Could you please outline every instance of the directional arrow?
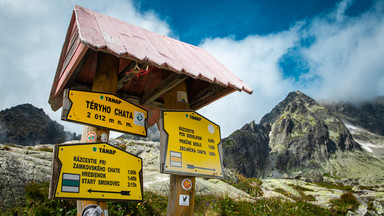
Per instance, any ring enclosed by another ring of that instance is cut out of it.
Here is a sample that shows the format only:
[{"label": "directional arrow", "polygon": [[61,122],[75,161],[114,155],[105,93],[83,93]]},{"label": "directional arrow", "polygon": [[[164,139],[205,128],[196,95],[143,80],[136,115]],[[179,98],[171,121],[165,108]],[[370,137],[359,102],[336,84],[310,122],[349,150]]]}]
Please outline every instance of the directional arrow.
[{"label": "directional arrow", "polygon": [[199,169],[208,170],[215,171],[215,169],[201,167],[197,167],[193,165],[189,164],[187,164],[187,168],[190,169]]},{"label": "directional arrow", "polygon": [[88,192],[90,193],[94,192],[101,193],[116,193],[118,194],[130,196],[130,191],[119,191],[121,192],[115,191],[105,191],[95,190],[89,189]]}]

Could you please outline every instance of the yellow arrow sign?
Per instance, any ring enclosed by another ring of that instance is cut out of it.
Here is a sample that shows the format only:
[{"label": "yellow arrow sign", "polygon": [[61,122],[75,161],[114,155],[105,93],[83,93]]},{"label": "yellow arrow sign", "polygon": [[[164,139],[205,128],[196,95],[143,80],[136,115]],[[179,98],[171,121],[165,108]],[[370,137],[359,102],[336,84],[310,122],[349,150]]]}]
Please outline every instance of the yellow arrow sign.
[{"label": "yellow arrow sign", "polygon": [[223,178],[222,165],[221,141],[220,132],[220,127],[197,113],[192,111],[162,111],[162,121],[161,125],[162,129],[161,152],[161,172],[165,173],[185,175],[210,177],[213,178]]},{"label": "yellow arrow sign", "polygon": [[147,136],[146,126],[145,122],[147,118],[147,111],[139,107],[112,94],[106,93],[91,92],[75,90],[66,90],[64,99],[62,116],[62,120],[70,121],[74,122],[102,127],[117,131],[130,133],[142,136]]},{"label": "yellow arrow sign", "polygon": [[132,200],[141,201],[143,197],[142,172],[142,159],[119,149],[109,144],[103,143],[86,143],[88,144],[57,145],[55,157],[59,163],[52,167],[59,167],[57,180],[54,189],[53,198],[70,199],[85,199],[108,200]]}]

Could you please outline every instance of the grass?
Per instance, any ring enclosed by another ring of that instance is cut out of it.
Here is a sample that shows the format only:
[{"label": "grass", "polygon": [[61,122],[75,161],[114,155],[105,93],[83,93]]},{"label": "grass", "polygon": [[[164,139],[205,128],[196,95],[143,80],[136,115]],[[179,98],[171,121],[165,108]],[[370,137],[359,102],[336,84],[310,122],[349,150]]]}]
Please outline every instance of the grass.
[{"label": "grass", "polygon": [[126,151],[127,145],[123,143],[124,144],[120,144],[116,147],[124,151]]},{"label": "grass", "polygon": [[[254,201],[237,201],[227,196],[218,197],[213,195],[205,196],[196,195],[194,206],[194,215],[274,215],[311,215],[315,216],[330,215],[341,215],[341,210],[336,209],[331,211],[309,203],[302,199],[292,202],[278,198],[261,198],[256,192]],[[12,206],[11,208],[0,210],[0,215],[5,216],[32,215],[45,216],[52,215],[56,216],[63,215],[72,216],[76,215],[76,204],[74,201],[60,200],[48,200],[48,183],[31,183],[26,186],[25,201],[23,205],[19,206]],[[166,215],[168,198],[148,191],[144,193],[143,202],[108,202],[108,207],[109,215],[117,216],[136,215]],[[261,181],[257,179],[251,179],[241,178],[240,182],[236,185],[249,191],[252,191],[252,187],[260,188]],[[348,202],[349,196],[340,198],[345,202]],[[335,206],[342,206],[335,201]]]},{"label": "grass", "polygon": [[10,146],[6,145],[5,144],[1,150],[10,151],[11,150]]},{"label": "grass", "polygon": [[39,148],[38,147],[38,151],[49,152],[53,152],[53,148],[45,147],[47,146],[43,146]]},{"label": "grass", "polygon": [[313,183],[316,184],[321,187],[324,187],[330,189],[338,189],[343,191],[352,192],[352,190],[353,186],[339,184],[327,182],[317,182]]},{"label": "grass", "polygon": [[262,196],[263,196],[263,192],[260,186],[262,183],[263,182],[259,179],[255,178],[246,178],[243,176],[239,175],[239,182],[235,183],[232,183],[231,185],[247,193],[253,197],[256,198]]},{"label": "grass", "polygon": [[333,199],[329,202],[334,206],[331,209],[334,213],[347,214],[348,211],[354,211],[358,209],[359,205],[359,203],[355,196],[354,196],[352,192],[346,192],[341,195],[339,199]]}]

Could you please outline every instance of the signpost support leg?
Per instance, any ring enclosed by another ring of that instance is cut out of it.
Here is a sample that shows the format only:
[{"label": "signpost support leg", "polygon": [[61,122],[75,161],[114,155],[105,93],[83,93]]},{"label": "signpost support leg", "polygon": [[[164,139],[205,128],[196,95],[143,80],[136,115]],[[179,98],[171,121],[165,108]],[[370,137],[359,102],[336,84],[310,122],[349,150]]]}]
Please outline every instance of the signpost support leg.
[{"label": "signpost support leg", "polygon": [[[184,176],[170,174],[170,181],[169,196],[167,210],[167,215],[170,216],[188,215],[192,216],[193,214],[195,193],[195,177],[189,176]],[[178,98],[178,94],[187,96],[187,86],[185,81],[180,84],[168,92],[164,94],[164,109],[190,109],[187,97],[180,101],[180,95]],[[190,190],[185,190],[182,186],[182,182],[184,179],[188,179],[192,182],[192,186]],[[183,205],[180,205],[180,201],[183,201]],[[189,200],[186,206],[186,201],[182,200]]]},{"label": "signpost support leg", "polygon": [[[117,89],[118,74],[119,66],[119,59],[112,55],[102,52],[98,52],[97,61],[97,65],[95,77],[93,84],[92,91],[105,92],[112,93],[116,93]],[[109,140],[109,130],[88,126],[84,126],[81,141],[82,143],[89,142],[101,142],[100,138],[101,134],[106,133]],[[101,207],[103,211],[103,216],[105,216],[108,211],[107,202],[103,201],[77,200],[77,215],[80,216],[84,208],[89,205],[93,204],[97,205]],[[88,135],[90,132],[94,132],[96,135],[96,139],[90,141]]]}]

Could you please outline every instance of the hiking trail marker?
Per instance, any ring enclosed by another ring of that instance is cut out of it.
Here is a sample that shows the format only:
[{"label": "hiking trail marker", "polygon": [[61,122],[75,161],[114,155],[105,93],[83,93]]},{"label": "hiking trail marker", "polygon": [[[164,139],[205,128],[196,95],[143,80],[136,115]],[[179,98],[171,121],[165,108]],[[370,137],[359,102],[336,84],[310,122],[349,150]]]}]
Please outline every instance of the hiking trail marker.
[{"label": "hiking trail marker", "polygon": [[116,131],[133,134],[141,136],[146,136],[147,134],[145,122],[147,118],[147,111],[121,98],[109,93],[93,92],[67,89],[64,94],[64,99],[62,113],[62,120],[106,128]]},{"label": "hiking trail marker", "polygon": [[53,194],[53,198],[70,199],[112,200],[129,201],[141,201],[143,196],[142,167],[142,159],[136,156],[132,155],[109,144],[105,143],[87,143],[85,144],[72,144],[56,145],[55,154],[54,158],[59,167],[57,172],[53,174],[53,178],[56,178]]},{"label": "hiking trail marker", "polygon": [[[110,145],[99,143],[109,141],[109,130],[113,130],[146,136],[146,128],[158,123],[163,109],[182,110],[197,110],[236,91],[242,91],[252,94],[252,89],[236,76],[220,62],[203,49],[149,31],[82,7],[75,6],[67,32],[49,98],[49,103],[54,112],[63,107],[63,120],[84,124],[81,141],[80,146],[92,145]],[[204,132],[190,125],[189,121],[175,118],[173,124],[176,128],[169,127],[167,118],[161,134],[162,140],[160,146],[162,163],[160,168],[163,172],[170,173],[170,180],[167,215],[193,215],[195,192],[196,176],[212,178],[222,178],[222,159],[219,127],[196,113],[190,114],[202,119]],[[50,186],[50,198],[76,198],[78,216],[91,205],[101,207],[102,216],[108,215],[107,199],[123,200],[128,196],[141,201],[142,197],[135,195],[134,190],[126,187],[127,183],[123,180],[115,179],[113,173],[105,172],[106,180],[114,182],[116,186],[95,187],[103,179],[98,171],[76,169],[73,165],[79,163],[75,156],[96,159],[90,155],[83,155],[83,150],[75,149],[73,154],[68,154],[68,159],[61,159],[61,148],[65,151],[75,145],[69,144],[68,147],[61,145],[55,148],[56,162],[52,164],[53,173]],[[111,163],[113,168],[136,170],[113,164],[116,160],[120,162],[120,157],[106,163],[106,170]],[[82,183],[83,179],[90,179],[85,172],[98,173],[96,180],[85,180],[86,184]],[[99,160],[107,160],[97,158],[97,164],[88,164],[83,162],[82,166],[102,166]],[[144,113],[144,117],[136,118],[135,111]],[[168,137],[166,150],[163,137]],[[133,104],[128,103],[123,107],[119,105],[129,101]],[[194,130],[188,132],[178,127]],[[118,95],[128,100],[123,100],[114,95]],[[148,112],[141,111],[141,107],[147,109]],[[125,187],[117,186],[117,181]],[[190,151],[193,147],[197,152]],[[82,194],[76,197],[72,194]],[[126,107],[134,105],[132,109]],[[181,132],[186,135],[182,138]],[[194,142],[198,143],[194,148]]]},{"label": "hiking trail marker", "polygon": [[164,146],[161,158],[161,172],[165,173],[194,176],[217,178],[224,178],[222,170],[222,161],[223,159],[221,149],[220,127],[204,117],[193,111],[176,110],[163,110],[162,115],[161,128],[164,133]]}]

